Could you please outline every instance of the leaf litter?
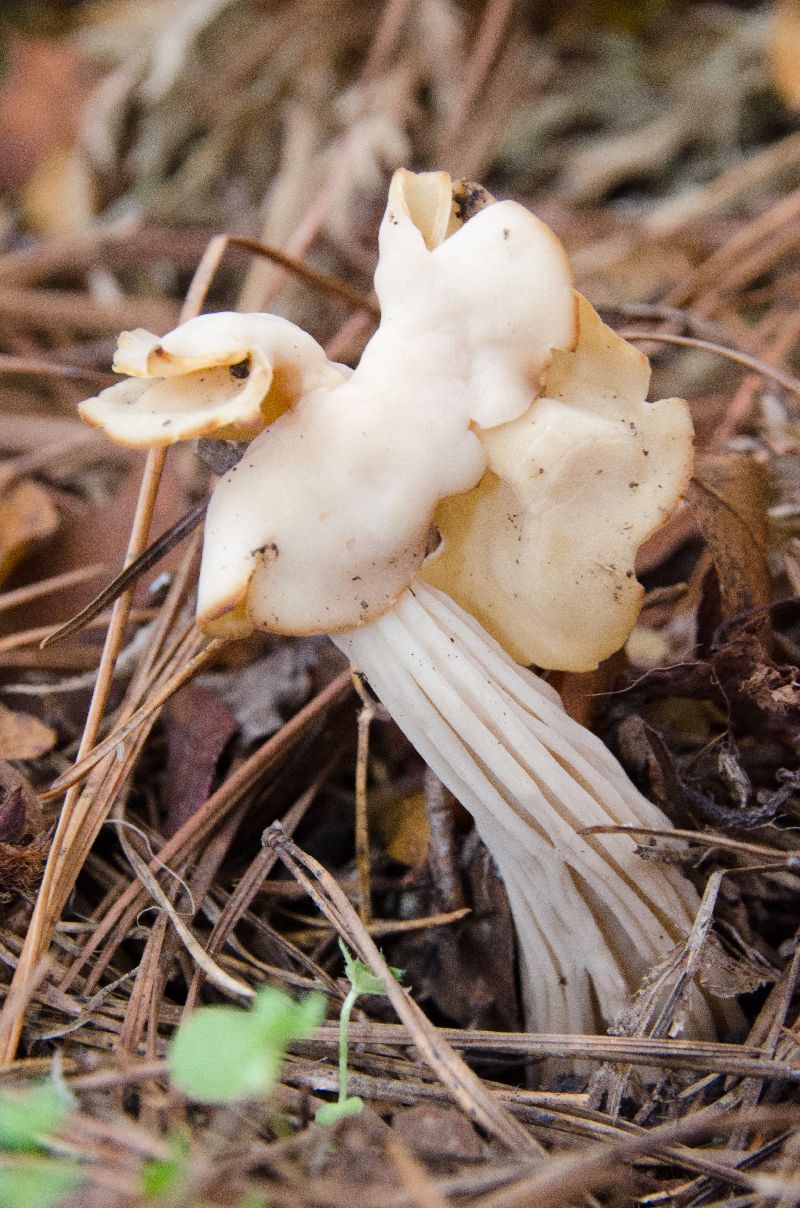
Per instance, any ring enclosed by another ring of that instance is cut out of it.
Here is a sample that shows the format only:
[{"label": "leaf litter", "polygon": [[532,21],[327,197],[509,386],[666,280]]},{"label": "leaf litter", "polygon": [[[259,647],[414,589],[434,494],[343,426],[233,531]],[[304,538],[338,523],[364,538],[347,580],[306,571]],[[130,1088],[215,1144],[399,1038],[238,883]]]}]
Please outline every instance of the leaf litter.
[{"label": "leaf litter", "polygon": [[[798,454],[800,134],[796,4],[532,4],[383,0],[365,13],[353,0],[80,5],[71,10],[34,0],[20,29],[0,34],[14,56],[0,111],[9,157],[0,204],[0,442],[7,455],[0,480],[0,666],[2,670],[0,800],[0,988],[3,1092],[65,1082],[73,1099],[30,1153],[0,1147],[0,1168],[44,1200],[62,1170],[83,1180],[70,1203],[171,1204],[381,1205],[644,1204],[797,1202],[798,1005],[800,546]],[[262,258],[252,244],[217,246],[195,286],[211,307],[267,307],[308,327],[336,356],[355,358],[369,334],[374,235],[388,172],[400,162],[447,168],[522,199],[554,226],[571,251],[580,287],[619,329],[634,326],[654,364],[653,395],[683,394],[691,401],[700,453],[687,507],[639,554],[648,594],[634,641],[597,673],[559,677],[569,708],[595,726],[678,829],[630,836],[646,858],[679,861],[706,893],[693,935],[656,970],[608,1037],[520,1033],[513,936],[502,885],[459,804],[437,789],[395,726],[378,711],[369,724],[366,870],[355,854],[356,697],[339,656],[324,643],[255,638],[207,654],[191,621],[197,545],[188,536],[135,590],[67,640],[40,652],[38,641],[207,494],[212,469],[188,452],[140,462],[74,423],[74,404],[105,377],[118,328],[170,328],[210,236],[225,230],[267,243],[276,255]],[[230,1105],[189,1105],[169,1084],[166,1045],[192,1004],[242,1006],[230,986],[326,993],[329,1019],[290,1048],[272,1095]],[[323,1130],[312,1118],[337,1092],[338,1012],[347,992],[337,938],[379,977],[386,960],[405,969],[404,987],[356,1005],[348,1034],[348,1091],[365,1109]],[[681,1036],[683,990],[692,976],[738,1009],[717,1044]],[[47,81],[68,73],[76,123],[54,131]],[[19,90],[23,62],[48,65],[30,101]],[[77,760],[86,774],[62,797],[47,791]],[[169,699],[191,659],[207,659],[201,675]],[[654,1019],[655,986],[666,987],[669,1008]],[[28,109],[41,105],[33,160]],[[366,874],[373,914],[358,917]]]}]

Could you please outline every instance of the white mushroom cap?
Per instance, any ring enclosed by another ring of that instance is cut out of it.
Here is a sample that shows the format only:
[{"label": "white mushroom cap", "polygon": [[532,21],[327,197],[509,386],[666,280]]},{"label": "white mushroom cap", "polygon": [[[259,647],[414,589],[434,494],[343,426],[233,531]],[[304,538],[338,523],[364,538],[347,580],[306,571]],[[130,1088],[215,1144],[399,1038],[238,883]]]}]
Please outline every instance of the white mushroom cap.
[{"label": "white mushroom cap", "polygon": [[293,324],[275,315],[225,313],[198,315],[161,338],[141,330],[121,333],[113,368],[131,377],[79,405],[79,414],[89,424],[101,428],[112,441],[136,448],[163,446],[193,438],[212,435],[234,439],[249,439],[295,403],[303,394],[322,386],[334,387],[346,379],[350,370],[330,362],[314,339]]},{"label": "white mushroom cap", "polygon": [[556,349],[572,349],[577,335],[576,306],[570,266],[563,247],[550,229],[522,206],[510,200],[488,205],[437,246],[428,244],[444,230],[452,230],[458,218],[451,214],[444,227],[444,204],[437,198],[433,220],[421,207],[408,208],[417,199],[418,179],[403,170],[395,172],[380,233],[380,256],[374,279],[381,308],[381,332],[385,337],[376,348],[368,347],[364,356],[386,355],[387,346],[402,356],[411,348],[430,376],[440,376],[444,403],[449,381],[465,380],[469,394],[469,420],[486,428],[518,418],[541,391],[543,376]]},{"label": "white mushroom cap", "polygon": [[604,325],[589,304],[580,298],[578,345],[574,352],[555,354],[542,394],[517,421],[480,434],[490,470],[470,494],[441,501],[435,520],[443,539],[439,552],[425,564],[421,575],[461,604],[520,662],[568,670],[588,670],[623,645],[638,616],[643,591],[633,572],[636,549],[676,506],[692,470],[692,427],[687,405],[679,399],[645,402],[650,371],[647,359]]},{"label": "white mushroom cap", "polygon": [[333,388],[310,392],[252,443],[242,461],[218,484],[209,507],[197,606],[200,620],[212,633],[234,635],[259,627],[286,633],[333,632],[369,622],[392,606],[422,564],[432,517],[439,499],[473,488],[486,471],[486,455],[473,426],[503,423],[527,410],[556,347],[571,347],[575,338],[575,304],[566,257],[552,233],[515,202],[491,204],[458,230],[459,198],[445,173],[417,177],[401,171],[394,176],[380,238],[380,258],[375,280],[383,319],[351,379]]}]

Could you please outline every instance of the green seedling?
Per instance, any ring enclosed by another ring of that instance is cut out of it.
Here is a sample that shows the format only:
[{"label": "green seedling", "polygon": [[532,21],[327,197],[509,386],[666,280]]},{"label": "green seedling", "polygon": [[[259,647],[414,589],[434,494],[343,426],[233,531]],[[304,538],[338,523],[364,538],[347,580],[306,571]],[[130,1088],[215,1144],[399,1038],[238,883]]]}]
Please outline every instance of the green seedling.
[{"label": "green seedling", "polygon": [[174,1085],[195,1101],[220,1104],[244,1098],[267,1095],[277,1080],[287,1046],[293,1041],[307,1038],[324,1017],[325,1001],[323,995],[313,994],[298,1003],[283,991],[269,986],[258,991],[249,1011],[222,1005],[197,1009],[177,1030],[169,1048],[169,1068]]},{"label": "green seedling", "polygon": [[[347,1096],[348,1068],[348,1039],[350,1019],[356,1000],[363,994],[386,995],[386,989],[383,981],[374,974],[366,963],[352,956],[344,944],[339,941],[345,964],[345,974],[350,984],[350,989],[341,1007],[339,1031],[339,1086],[337,1102],[326,1104],[317,1111],[315,1119],[321,1124],[331,1124],[344,1117],[359,1114],[364,1106],[361,1096]],[[403,969],[389,967],[393,977],[399,982],[403,975]]]},{"label": "green seedling", "polygon": [[68,1090],[52,1081],[21,1090],[8,1090],[0,1093],[0,1208],[53,1208],[64,1200],[83,1180],[78,1165],[66,1159],[48,1157],[47,1151],[54,1134],[67,1118],[73,1104]]}]

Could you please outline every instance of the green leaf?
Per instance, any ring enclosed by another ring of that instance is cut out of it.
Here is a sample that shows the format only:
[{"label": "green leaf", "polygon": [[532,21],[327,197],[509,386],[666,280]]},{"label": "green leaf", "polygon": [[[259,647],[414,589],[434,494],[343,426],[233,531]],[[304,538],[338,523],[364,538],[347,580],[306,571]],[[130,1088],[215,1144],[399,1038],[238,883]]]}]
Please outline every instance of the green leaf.
[{"label": "green leaf", "polygon": [[0,1093],[0,1148],[16,1152],[35,1152],[41,1149],[41,1141],[57,1131],[68,1115],[71,1107],[70,1097],[63,1089],[51,1083],[42,1083],[23,1090],[11,1090]]},{"label": "green leaf", "polygon": [[343,1118],[360,1114],[364,1106],[364,1100],[359,1096],[350,1096],[342,1100],[324,1105],[316,1112],[315,1120],[319,1123],[325,1125],[332,1124]]},{"label": "green leaf", "polygon": [[198,1009],[176,1032],[169,1050],[169,1065],[172,1078],[177,1087],[192,1098],[211,1103],[222,1103],[249,1096],[264,1095],[270,1090],[278,1074],[282,1054],[274,1047],[265,1042],[263,1024],[251,1014],[224,1005]]},{"label": "green leaf", "polygon": [[79,1168],[70,1162],[62,1161],[28,1167],[18,1166],[5,1166],[0,1157],[0,1208],[55,1208],[83,1181]]},{"label": "green leaf", "polygon": [[173,1132],[168,1139],[170,1156],[159,1159],[150,1159],[143,1164],[141,1175],[141,1193],[146,1199],[159,1200],[171,1195],[178,1189],[186,1172],[189,1147],[188,1137],[182,1132]]},{"label": "green leaf", "polygon": [[[340,939],[339,946],[344,958],[346,977],[358,995],[369,994],[386,995],[386,990],[383,980],[375,975],[366,963],[352,955]],[[400,982],[404,974],[404,970],[399,968],[390,966],[390,971],[395,979]]]},{"label": "green leaf", "polygon": [[176,1031],[169,1049],[169,1067],[174,1084],[190,1097],[207,1103],[225,1103],[241,1098],[267,1095],[277,1079],[287,1044],[293,1040],[307,1037],[324,1015],[324,997],[315,994],[298,1004],[280,989],[264,988],[257,995],[249,1012],[225,1006],[200,1008]]},{"label": "green leaf", "polygon": [[323,1019],[325,1012],[325,997],[320,994],[309,994],[298,1003],[283,991],[272,987],[262,987],[257,993],[251,1009],[253,1015],[263,1023],[265,1032],[271,1042],[284,1048],[292,1041],[306,1038]]}]

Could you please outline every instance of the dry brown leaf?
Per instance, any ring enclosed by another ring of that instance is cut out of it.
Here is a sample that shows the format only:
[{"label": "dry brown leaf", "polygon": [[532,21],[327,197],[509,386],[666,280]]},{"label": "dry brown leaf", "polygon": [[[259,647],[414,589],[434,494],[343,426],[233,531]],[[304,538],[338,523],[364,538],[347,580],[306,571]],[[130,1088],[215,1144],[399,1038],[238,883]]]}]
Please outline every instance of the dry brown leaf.
[{"label": "dry brown leaf", "polygon": [[42,829],[43,824],[41,808],[37,797],[31,785],[25,776],[10,763],[0,760],[0,843],[16,843],[27,833],[36,833]]},{"label": "dry brown leaf", "polygon": [[35,717],[25,712],[17,712],[0,703],[0,758],[18,760],[34,759],[53,749],[57,741],[57,735],[55,731]]},{"label": "dry brown leaf", "polygon": [[786,103],[793,107],[800,107],[800,0],[780,0],[776,7],[771,46],[771,61],[773,80],[778,91]]},{"label": "dry brown leaf", "polygon": [[168,837],[174,834],[196,811],[208,797],[217,763],[223,750],[238,728],[236,717],[215,693],[196,684],[189,684],[174,696],[165,710],[164,721],[167,737],[167,764],[164,781],[163,801],[166,812],[164,834]]},{"label": "dry brown leaf", "polygon": [[750,456],[730,453],[706,455],[698,460],[687,496],[716,568],[720,586],[722,618],[728,618],[770,602],[772,593],[767,556],[767,499],[765,467]]},{"label": "dry brown leaf", "polygon": [[32,481],[22,481],[11,487],[0,501],[0,584],[4,581],[17,565],[31,550],[34,546],[52,535],[59,526],[59,514],[45,489]]}]

